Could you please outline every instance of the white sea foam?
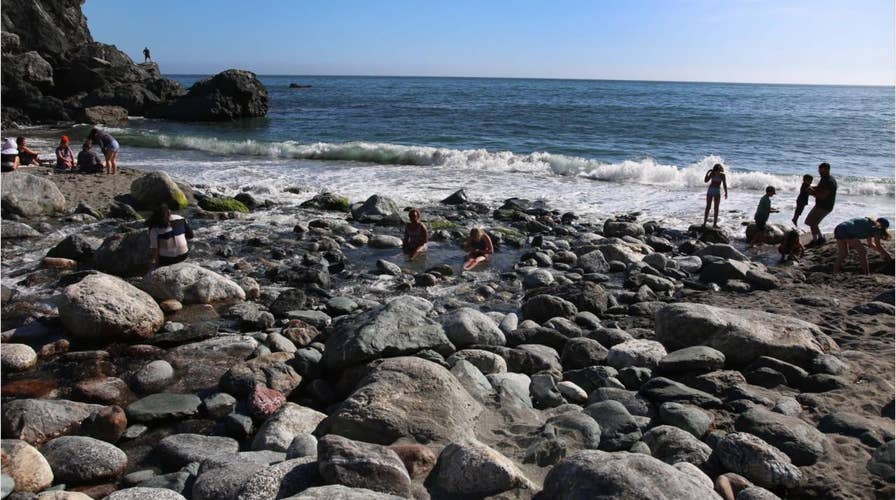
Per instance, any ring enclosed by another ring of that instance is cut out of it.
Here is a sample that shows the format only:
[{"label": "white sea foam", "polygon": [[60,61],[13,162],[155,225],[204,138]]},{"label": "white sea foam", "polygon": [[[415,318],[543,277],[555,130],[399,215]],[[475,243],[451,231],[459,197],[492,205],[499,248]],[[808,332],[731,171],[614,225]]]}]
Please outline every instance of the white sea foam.
[{"label": "white sea foam", "polygon": [[[599,181],[690,188],[705,187],[704,174],[716,163],[725,163],[719,156],[707,156],[692,164],[683,166],[663,164],[651,158],[635,159],[612,163],[605,163],[595,159],[542,152],[522,154],[505,151],[494,152],[483,149],[466,150],[367,142],[321,143],[302,144],[294,141],[268,142],[249,140],[238,141],[183,135],[147,134],[134,135],[125,130],[115,130],[127,136],[126,140],[134,145],[200,151],[216,155],[236,155],[272,159],[296,159],[363,163],[379,165],[404,166],[421,166],[473,171],[507,172],[580,177]],[[763,191],[769,184],[784,192],[797,190],[801,182],[800,176],[779,174],[728,168],[727,185],[731,189]],[[839,177],[839,193],[847,195],[894,196],[894,179],[855,178]]]}]

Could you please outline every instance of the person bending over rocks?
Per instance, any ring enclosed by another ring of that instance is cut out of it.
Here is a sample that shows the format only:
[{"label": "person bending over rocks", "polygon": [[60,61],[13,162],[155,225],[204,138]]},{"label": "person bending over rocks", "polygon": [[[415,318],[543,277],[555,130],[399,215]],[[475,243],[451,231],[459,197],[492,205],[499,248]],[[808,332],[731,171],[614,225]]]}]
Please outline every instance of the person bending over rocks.
[{"label": "person bending over rocks", "polygon": [[463,271],[471,270],[483,262],[487,261],[494,252],[494,248],[490,237],[480,228],[472,228],[469,237],[465,243],[464,248],[468,253],[465,261],[463,265]]},{"label": "person bending over rocks", "polygon": [[101,173],[104,167],[104,163],[92,149],[92,143],[88,141],[83,144],[82,151],[78,154],[77,161],[79,171],[83,173]]},{"label": "person bending over rocks", "polygon": [[120,146],[117,140],[108,133],[95,128],[89,133],[88,140],[92,143],[99,144],[100,148],[104,155],[105,159],[105,168],[107,174],[117,174],[117,156]]},{"label": "person bending over rocks", "polygon": [[781,255],[781,262],[784,262],[788,260],[797,260],[803,257],[804,252],[804,248],[800,240],[800,236],[798,230],[789,230],[786,235],[783,242],[779,245],[778,250]]},{"label": "person bending over rocks", "polygon": [[150,247],[154,266],[165,266],[184,261],[189,255],[187,240],[193,238],[193,232],[186,220],[182,217],[171,213],[169,207],[163,204],[156,210],[148,220]]},{"label": "person bending over rocks", "polygon": [[883,258],[890,262],[893,258],[882,246],[880,240],[886,240],[890,237],[888,232],[889,222],[887,218],[879,218],[875,220],[870,218],[855,218],[840,223],[835,227],[834,236],[837,243],[838,253],[833,272],[838,274],[851,248],[857,251],[864,274],[870,274],[869,266],[865,247],[860,240],[866,238],[868,246],[873,246]]},{"label": "person bending over rocks", "polygon": [[2,166],[2,172],[12,172],[18,170],[19,164],[19,159],[17,146],[11,138],[6,138],[3,142],[1,151],[0,149],[0,166]]},{"label": "person bending over rocks", "polygon": [[415,208],[409,212],[410,223],[406,224],[402,244],[403,251],[407,256],[409,260],[414,260],[427,250],[428,236],[428,231],[426,226],[420,222],[421,214],[419,210]]},{"label": "person bending over rocks", "polygon": [[55,149],[56,163],[56,168],[68,171],[73,171],[76,167],[76,160],[73,152],[69,145],[69,140],[68,136],[64,135],[61,137],[59,146]]}]

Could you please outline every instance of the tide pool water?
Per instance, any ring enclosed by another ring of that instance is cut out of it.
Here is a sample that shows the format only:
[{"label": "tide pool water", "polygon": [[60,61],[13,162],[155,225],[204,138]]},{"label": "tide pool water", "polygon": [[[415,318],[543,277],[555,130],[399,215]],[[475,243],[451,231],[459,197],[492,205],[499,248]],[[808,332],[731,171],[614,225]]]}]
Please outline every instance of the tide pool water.
[{"label": "tide pool water", "polygon": [[[392,196],[404,204],[430,204],[463,187],[472,199],[495,203],[512,196],[542,199],[554,207],[596,217],[635,211],[677,227],[702,222],[706,188],[703,174],[716,163],[723,163],[728,173],[729,199],[722,200],[720,224],[735,230],[750,218],[767,184],[779,189],[773,203],[782,213],[773,215],[771,222],[789,222],[803,173],[817,176],[817,163],[828,161],[840,186],[836,211],[823,222],[825,230],[848,217],[894,215],[894,104],[892,87],[870,87],[504,79],[262,76],[271,98],[268,117],[227,124],[183,124],[135,118],[126,127],[109,129],[122,144],[119,164],[148,170],[162,169],[191,182],[229,193],[246,189],[286,202],[301,201],[326,188],[359,201],[374,193]],[[36,131],[37,139],[49,145],[51,132]],[[76,137],[87,134],[87,125],[68,131]],[[187,87],[199,76],[178,76]],[[312,88],[289,89],[292,81]],[[298,195],[283,190],[289,187],[303,189]]]}]

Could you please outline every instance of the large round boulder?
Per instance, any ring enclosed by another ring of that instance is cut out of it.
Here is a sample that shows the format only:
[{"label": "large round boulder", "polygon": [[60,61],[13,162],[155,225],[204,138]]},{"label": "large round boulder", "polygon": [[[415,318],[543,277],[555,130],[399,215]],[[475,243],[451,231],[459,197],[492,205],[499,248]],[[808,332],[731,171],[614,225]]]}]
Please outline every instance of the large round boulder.
[{"label": "large round boulder", "polygon": [[175,210],[186,207],[188,203],[186,196],[180,188],[167,173],[159,171],[155,172],[149,172],[134,180],[131,185],[131,195],[136,199],[138,206],[149,209],[154,209],[164,204]]},{"label": "large round boulder", "polygon": [[150,252],[150,244],[147,230],[135,230],[123,233],[117,233],[107,237],[93,254],[93,267],[101,271],[121,277],[129,277],[142,275],[149,271],[151,265]]},{"label": "large round boulder", "polygon": [[2,449],[2,463],[3,473],[13,478],[15,482],[15,490],[19,492],[38,492],[50,486],[54,478],[52,470],[44,456],[36,449],[25,441],[14,439],[3,439],[0,443],[0,449]]},{"label": "large round boulder", "polygon": [[186,94],[159,111],[160,117],[180,121],[226,121],[244,118],[265,116],[268,110],[268,93],[265,87],[252,72],[242,70],[230,69],[198,82],[189,88]]},{"label": "large round boulder", "polygon": [[505,345],[505,336],[493,319],[481,312],[471,308],[459,308],[439,318],[449,340],[457,347],[463,347],[474,344],[499,345]]},{"label": "large round boulder", "polygon": [[717,499],[718,497],[710,486],[670,465],[644,454],[623,452],[611,453],[601,451],[587,450],[568,456],[551,469],[544,481],[544,490],[534,497],[539,500],[563,500],[623,498],[633,500],[650,500],[664,498]]},{"label": "large round boulder", "polygon": [[209,303],[236,300],[245,300],[245,293],[239,285],[226,277],[192,263],[184,262],[172,265],[160,267],[150,273],[145,281],[145,288],[152,296],[159,300],[175,299],[184,304]]},{"label": "large round boulder", "polygon": [[799,365],[807,364],[817,355],[838,350],[837,344],[814,324],[788,316],[754,310],[728,309],[699,304],[672,304],[659,309],[656,314],[656,338],[671,351],[695,345],[706,345],[723,353],[727,362],[735,366],[743,366],[763,355],[773,357]]},{"label": "large round boulder", "polygon": [[773,488],[779,487],[794,488],[798,486],[802,477],[801,471],[793,465],[787,455],[760,438],[751,434],[742,432],[735,432],[727,435],[718,442],[714,452],[722,466],[732,472],[739,474],[764,487]]},{"label": "large round boulder", "polygon": [[93,438],[81,436],[63,436],[50,441],[41,449],[53,471],[56,481],[77,484],[91,484],[117,478],[123,473],[127,465],[128,458],[124,452],[112,444]]},{"label": "large round boulder", "polygon": [[64,211],[66,200],[57,186],[51,180],[22,172],[12,172],[4,175],[2,184],[0,184],[0,202],[4,214],[12,214],[27,217],[31,217],[43,215],[51,215]]},{"label": "large round boulder", "polygon": [[335,433],[354,439],[383,444],[390,444],[400,437],[407,437],[422,443],[434,441],[454,441],[472,437],[476,419],[482,408],[447,369],[432,362],[417,357],[398,357],[377,362],[369,374],[358,383],[354,392],[334,410],[322,424],[326,433]]},{"label": "large round boulder", "polygon": [[444,448],[439,456],[438,461],[427,481],[440,492],[450,496],[473,496],[477,498],[494,495],[516,488],[535,490],[535,486],[525,476],[512,461],[499,452],[484,444],[474,440],[451,444]]},{"label": "large round boulder", "polygon": [[80,281],[65,288],[59,302],[59,316],[64,326],[75,336],[83,339],[112,341],[123,340],[136,340],[149,338],[164,324],[164,314],[151,296],[126,282],[113,276],[98,273],[86,276]]}]

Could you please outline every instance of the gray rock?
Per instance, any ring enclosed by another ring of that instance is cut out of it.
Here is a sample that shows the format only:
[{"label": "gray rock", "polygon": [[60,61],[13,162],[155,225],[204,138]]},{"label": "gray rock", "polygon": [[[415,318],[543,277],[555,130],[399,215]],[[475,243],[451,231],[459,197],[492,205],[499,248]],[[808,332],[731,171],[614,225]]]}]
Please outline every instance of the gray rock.
[{"label": "gray rock", "polygon": [[518,316],[514,313],[507,313],[501,321],[499,325],[501,331],[506,334],[511,332],[517,329],[518,325]]},{"label": "gray rock", "polygon": [[132,487],[116,491],[106,497],[106,500],[186,500],[185,497],[178,493],[169,489],[159,488],[137,487]]},{"label": "gray rock", "polygon": [[93,414],[105,408],[105,406],[62,400],[26,399],[19,399],[6,402],[2,405],[2,428],[4,438],[20,439],[34,446],[38,446],[53,438],[75,432],[79,429],[82,422]]},{"label": "gray rock", "polygon": [[656,403],[675,402],[695,405],[702,407],[719,407],[723,403],[719,399],[711,395],[678,382],[662,377],[654,377],[640,387],[639,394]]},{"label": "gray rock", "polygon": [[288,460],[258,469],[243,483],[237,497],[241,500],[267,500],[273,498],[281,498],[301,492],[322,482],[318,469],[318,463],[312,458],[306,457]]},{"label": "gray rock", "polygon": [[338,369],[383,357],[407,355],[426,349],[432,349],[437,352],[447,354],[454,351],[453,346],[446,336],[442,326],[429,318],[417,302],[405,297],[400,297],[390,302],[385,306],[362,313],[340,323],[327,341],[324,360],[329,368]]},{"label": "gray rock", "polygon": [[290,319],[297,319],[309,324],[318,329],[323,329],[329,326],[332,322],[332,318],[322,311],[312,310],[293,310],[295,311],[290,311],[285,315]]},{"label": "gray rock", "polygon": [[525,301],[522,308],[523,317],[541,323],[555,317],[561,317],[574,318],[578,310],[575,305],[568,301],[556,296],[550,295],[538,295]]},{"label": "gray rock", "polygon": [[169,385],[174,381],[174,369],[167,361],[161,360],[157,360],[151,362],[136,372],[133,377],[134,387],[138,392],[145,394],[159,392]]},{"label": "gray rock", "polygon": [[636,421],[621,402],[615,401],[603,401],[586,406],[584,412],[592,417],[601,428],[600,449],[606,451],[618,451],[630,449],[632,445],[641,440],[641,429]]},{"label": "gray rock", "polygon": [[128,420],[132,422],[149,423],[163,420],[184,418],[196,415],[202,402],[199,397],[192,394],[159,393],[147,396],[127,406]]},{"label": "gray rock", "polygon": [[800,365],[808,362],[817,355],[838,350],[837,345],[815,325],[792,317],[751,310],[737,310],[720,308],[698,304],[674,304],[665,307],[656,313],[656,336],[669,349],[679,349],[695,345],[706,345],[717,349],[726,356],[726,361],[736,366],[744,366],[760,356],[766,355]]},{"label": "gray rock", "polygon": [[798,418],[785,415],[757,407],[741,414],[735,422],[735,428],[741,432],[748,432],[759,437],[784,452],[791,460],[794,465],[801,466],[814,464],[824,453],[824,448],[823,444],[826,440],[823,434],[809,424]]},{"label": "gray rock", "polygon": [[875,475],[892,482],[894,478],[894,461],[896,461],[896,441],[891,440],[875,448],[867,465],[868,471]]},{"label": "gray rock", "polygon": [[627,389],[636,391],[648,380],[652,377],[652,372],[649,368],[641,367],[626,367],[619,370],[617,378],[624,386]]},{"label": "gray rock", "polygon": [[618,369],[630,366],[639,366],[652,369],[656,368],[661,359],[667,355],[666,350],[663,345],[658,342],[640,339],[635,339],[616,344],[609,349],[606,360],[608,365]]},{"label": "gray rock", "polygon": [[712,419],[711,415],[697,407],[673,402],[667,402],[660,405],[658,413],[660,419],[663,423],[680,428],[690,433],[699,439],[707,433],[712,423]]},{"label": "gray rock", "polygon": [[543,269],[536,269],[526,274],[523,278],[523,287],[526,289],[533,289],[548,286],[554,283],[554,278],[550,271]]},{"label": "gray rock", "polygon": [[732,246],[728,244],[710,244],[697,251],[697,256],[701,257],[712,256],[720,257],[726,259],[742,262],[748,262],[750,259]]},{"label": "gray rock", "polygon": [[400,248],[402,245],[402,239],[395,236],[378,234],[372,236],[368,241],[368,246],[379,249]]},{"label": "gray rock", "polygon": [[535,490],[536,486],[520,471],[514,463],[499,452],[475,440],[470,440],[462,442],[450,444],[442,450],[435,467],[426,482],[449,496],[468,496],[483,497],[497,494],[513,489]]},{"label": "gray rock", "polygon": [[748,433],[737,432],[728,434],[719,441],[714,451],[722,465],[729,470],[745,477],[749,480],[764,487],[773,488],[781,487],[788,488],[794,488],[798,486],[803,475],[798,468],[792,464],[788,456],[758,437]]},{"label": "gray rock", "polygon": [[163,463],[173,468],[178,468],[192,462],[200,462],[205,459],[213,456],[228,453],[236,453],[239,449],[239,444],[234,439],[223,437],[206,436],[202,435],[185,433],[186,434],[174,434],[161,440],[154,449],[161,459]]},{"label": "gray rock", "polygon": [[578,404],[585,403],[588,398],[588,394],[579,386],[569,381],[562,381],[557,383],[557,388],[566,400]]},{"label": "gray rock", "polygon": [[16,484],[14,479],[10,476],[3,472],[0,476],[0,498],[5,498],[11,494],[15,490]]},{"label": "gray rock", "polygon": [[721,261],[705,262],[700,272],[700,280],[704,282],[713,283],[724,285],[727,281],[741,280],[745,280],[750,268],[748,263],[732,260],[723,260]]},{"label": "gray rock", "polygon": [[101,241],[75,233],[68,236],[46,253],[48,257],[55,257],[71,259],[78,262],[89,263],[93,258],[95,252],[101,243]]},{"label": "gray rock", "polygon": [[735,500],[780,500],[780,497],[779,497],[770,491],[764,488],[756,486],[750,486],[738,492]]},{"label": "gray rock", "polygon": [[2,192],[2,209],[5,213],[18,215],[24,217],[32,217],[44,215],[51,215],[63,212],[65,208],[66,200],[56,185],[51,181],[42,177],[17,171],[8,173],[3,178],[3,182],[0,188]]},{"label": "gray rock", "polygon": [[651,402],[636,392],[618,388],[612,388],[605,387],[594,390],[589,396],[588,405],[604,401],[616,401],[622,404],[630,414],[640,417],[652,417],[656,414],[654,408]]},{"label": "gray rock", "polygon": [[592,498],[617,498],[646,499],[677,498],[708,499],[717,497],[714,491],[702,482],[668,464],[646,455],[634,453],[611,453],[590,450],[578,452],[566,458],[552,468],[545,479],[543,491],[534,497],[537,500],[568,500]]},{"label": "gray rock", "polygon": [[572,338],[564,345],[561,357],[561,362],[565,370],[584,368],[601,364],[607,359],[608,351],[601,343],[593,339],[584,337],[580,338]]},{"label": "gray rock", "polygon": [[451,372],[457,379],[470,395],[474,397],[477,401],[484,402],[489,400],[494,396],[494,392],[490,383],[484,374],[472,364],[463,359],[456,361],[452,367]]},{"label": "gray rock", "polygon": [[813,373],[823,373],[833,375],[841,375],[848,371],[849,367],[846,362],[835,356],[828,354],[821,354],[812,359],[808,368]]},{"label": "gray rock", "polygon": [[219,274],[192,263],[184,262],[176,264],[160,267],[150,273],[145,281],[145,289],[157,300],[175,299],[184,304],[209,303],[231,300],[245,300],[245,292],[238,284]]},{"label": "gray rock", "polygon": [[[358,383],[353,393],[334,410],[323,424],[325,432],[339,434],[349,438],[384,444],[389,444],[401,437],[411,437],[420,442],[455,440],[471,437],[481,407],[466,391],[449,371],[436,364],[419,358],[403,357],[383,360],[376,364],[367,376]],[[440,394],[439,398],[432,398],[432,394]]]},{"label": "gray rock", "polygon": [[252,450],[264,450],[287,451],[293,440],[297,435],[309,434],[315,431],[320,423],[326,418],[325,414],[301,406],[291,402],[287,402],[261,426],[252,443]]},{"label": "gray rock", "polygon": [[222,392],[217,392],[206,397],[202,402],[203,411],[210,416],[214,418],[221,418],[231,413],[236,406],[237,400],[229,394]]},{"label": "gray rock", "polygon": [[453,366],[457,361],[464,360],[472,364],[484,374],[499,373],[507,372],[507,362],[497,354],[480,349],[464,349],[458,351],[450,356],[446,361],[449,366]]},{"label": "gray rock", "polygon": [[534,407],[539,409],[555,407],[564,404],[565,401],[556,384],[554,377],[549,372],[541,372],[532,375],[530,379],[529,393],[530,393]]},{"label": "gray rock", "polygon": [[705,372],[715,371],[720,369],[724,366],[725,360],[725,355],[717,350],[706,346],[693,346],[674,351],[666,355],[660,362],[657,368],[659,373]]},{"label": "gray rock", "polygon": [[295,436],[286,451],[286,455],[287,459],[301,458],[306,457],[317,457],[317,439],[311,433],[303,433]]},{"label": "gray rock", "polygon": [[383,259],[379,259],[376,263],[376,267],[377,271],[381,274],[385,274],[395,276],[402,276],[402,271],[400,266],[389,261]]},{"label": "gray rock", "polygon": [[346,314],[350,314],[359,308],[359,305],[355,301],[348,297],[341,296],[339,297],[333,297],[327,301],[327,310],[334,316],[338,316]]},{"label": "gray rock", "polygon": [[163,204],[168,205],[173,210],[185,208],[188,203],[186,196],[180,188],[168,174],[162,171],[155,171],[146,173],[134,180],[130,187],[130,193],[136,201],[138,208],[154,210]]},{"label": "gray rock", "polygon": [[212,468],[203,466],[192,487],[191,499],[198,500],[237,499],[242,487],[256,472],[264,467],[263,465],[241,460],[233,460],[228,463],[221,464]]},{"label": "gray rock", "polygon": [[474,344],[497,345],[504,345],[506,341],[503,333],[491,318],[479,311],[469,308],[460,308],[438,318],[448,339],[457,347],[464,347]]},{"label": "gray rock", "polygon": [[5,240],[11,240],[33,238],[37,238],[41,236],[39,232],[26,224],[9,220],[5,220],[0,228],[0,236]]},{"label": "gray rock", "polygon": [[692,434],[679,428],[668,425],[662,425],[652,428],[643,435],[643,441],[650,447],[652,456],[671,465],[681,462],[687,462],[699,467],[705,463],[712,452],[712,448],[702,442]]},{"label": "gray rock", "polygon": [[2,462],[4,481],[14,483],[14,489],[20,492],[36,492],[46,489],[53,483],[54,475],[50,465],[42,454],[32,446],[24,441],[16,439],[2,439],[0,443],[2,447]]},{"label": "gray rock", "polygon": [[59,301],[59,317],[63,324],[74,336],[87,340],[98,341],[134,340],[150,338],[164,323],[164,314],[151,296],[126,282],[113,276],[102,274],[89,274],[80,281],[65,288]]},{"label": "gray rock", "polygon": [[549,418],[537,433],[537,437],[526,449],[524,461],[528,463],[534,463],[543,467],[557,463],[561,459],[575,451],[583,449],[598,449],[601,443],[602,431],[595,419],[574,407],[572,409]]},{"label": "gray rock", "polygon": [[37,362],[37,355],[31,347],[25,344],[3,343],[2,349],[0,349],[0,365],[5,373],[23,371],[33,368]]},{"label": "gray rock", "polygon": [[230,368],[220,379],[220,387],[224,390],[239,397],[247,396],[254,391],[256,385],[260,384],[280,392],[287,396],[301,383],[302,378],[289,364],[293,357],[291,353],[279,352],[259,355],[243,364],[237,364]]},{"label": "gray rock", "polygon": [[328,485],[317,487],[309,488],[296,495],[285,498],[282,500],[403,500],[403,497],[378,492],[362,488],[352,488],[342,485]]},{"label": "gray rock", "polygon": [[123,473],[127,465],[128,459],[123,451],[109,443],[88,437],[80,436],[62,436],[46,443],[42,449],[42,453],[51,467],[56,481],[74,484],[91,484],[116,479]]},{"label": "gray rock", "polygon": [[[869,419],[853,413],[845,412],[836,412],[825,415],[820,421],[817,428],[824,433],[834,433],[857,438],[865,444],[872,447],[877,447],[886,442],[894,439],[893,431],[882,426]],[[786,451],[782,446],[782,451]],[[795,459],[793,463],[798,463]],[[814,437],[819,437],[811,434]]]},{"label": "gray rock", "polygon": [[254,73],[243,70],[230,69],[199,81],[191,86],[186,94],[170,100],[160,108],[152,112],[152,116],[179,121],[196,121],[200,122],[217,121],[231,121],[243,118],[262,117],[268,112],[268,92],[264,85],[259,81]]},{"label": "gray rock", "polygon": [[318,444],[318,454],[317,461],[320,474],[328,483],[337,483],[352,487],[359,487],[381,492],[407,497],[411,496],[411,480],[403,463],[396,453],[385,446],[355,441],[340,436],[328,435],[322,437]]},{"label": "gray rock", "polygon": [[396,203],[391,199],[387,197],[379,195],[373,195],[361,204],[354,204],[351,208],[352,217],[359,222],[379,222],[385,220],[398,223],[403,222],[402,213]]}]

